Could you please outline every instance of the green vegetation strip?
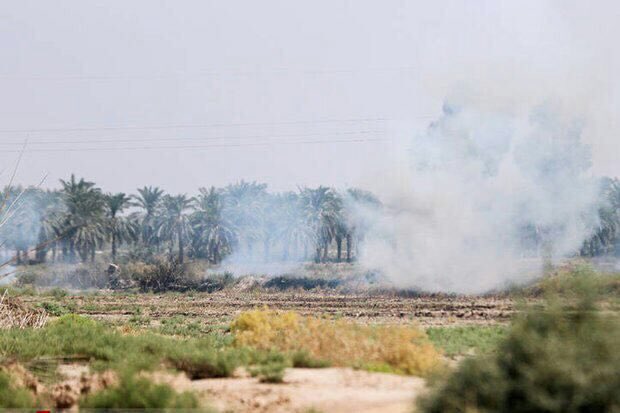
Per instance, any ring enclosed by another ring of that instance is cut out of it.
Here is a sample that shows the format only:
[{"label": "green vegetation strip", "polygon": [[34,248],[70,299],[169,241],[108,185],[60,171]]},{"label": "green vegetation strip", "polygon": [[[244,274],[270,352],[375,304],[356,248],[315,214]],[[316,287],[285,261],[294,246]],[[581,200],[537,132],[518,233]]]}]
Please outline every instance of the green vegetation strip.
[{"label": "green vegetation strip", "polygon": [[431,342],[448,356],[464,355],[473,352],[477,354],[483,354],[491,352],[496,346],[499,341],[506,335],[507,327],[494,325],[492,326],[472,326],[450,327],[431,327],[425,330]]}]

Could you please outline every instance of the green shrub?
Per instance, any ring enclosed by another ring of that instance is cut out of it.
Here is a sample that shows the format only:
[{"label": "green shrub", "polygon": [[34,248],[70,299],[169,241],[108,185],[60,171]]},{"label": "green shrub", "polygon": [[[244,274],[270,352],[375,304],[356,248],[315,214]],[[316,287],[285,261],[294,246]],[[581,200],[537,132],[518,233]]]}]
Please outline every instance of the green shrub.
[{"label": "green shrub", "polygon": [[56,299],[61,299],[67,296],[68,292],[64,289],[56,287],[55,287],[47,291],[45,295],[47,295],[51,296]]},{"label": "green shrub", "polygon": [[250,370],[251,376],[259,378],[260,382],[265,383],[282,383],[285,371],[286,368],[290,366],[290,362],[282,353],[275,351],[271,351],[269,352],[255,353],[255,359],[259,364],[252,367]]},{"label": "green shrub", "polygon": [[37,305],[37,307],[39,307],[43,309],[48,313],[53,316],[59,316],[67,314],[69,312],[66,308],[59,304],[54,302],[43,302]]},{"label": "green shrub", "polygon": [[176,369],[183,371],[193,380],[198,379],[222,377],[227,377],[231,376],[236,367],[239,365],[239,358],[234,352],[230,351],[224,352],[203,349],[189,352],[185,351],[169,356],[170,361]]},{"label": "green shrub", "polygon": [[31,408],[34,404],[34,398],[27,389],[17,388],[9,375],[4,372],[0,371],[0,408]]},{"label": "green shrub", "polygon": [[543,277],[525,286],[514,286],[508,289],[508,294],[515,296],[526,296],[543,297],[546,295],[558,295],[570,297],[575,295],[575,292],[581,292],[588,291],[592,293],[598,294],[603,297],[617,297],[620,292],[620,273],[608,273],[595,270],[591,264],[581,261],[575,261],[556,268],[552,268],[547,271]]},{"label": "green shrub", "polygon": [[178,393],[168,385],[162,384],[156,384],[145,378],[136,377],[128,375],[125,375],[118,386],[95,393],[84,398],[80,403],[80,408],[113,409],[188,409],[198,407],[198,402],[196,398],[193,394],[188,392]]},{"label": "green shrub", "polygon": [[469,326],[447,327],[430,327],[426,331],[430,341],[437,347],[443,350],[444,354],[450,356],[461,355],[473,350],[478,354],[483,354],[492,351],[506,334],[507,327],[495,325],[493,326]]},{"label": "green shrub", "polygon": [[323,368],[328,367],[332,364],[327,360],[318,359],[313,357],[306,351],[301,350],[294,352],[290,355],[292,366],[298,368]]},{"label": "green shrub", "polygon": [[616,315],[608,315],[597,310],[590,292],[581,292],[579,301],[564,300],[564,304],[551,300],[545,306],[530,309],[518,318],[493,355],[469,359],[463,362],[457,370],[445,380],[436,385],[430,396],[419,401],[423,412],[546,412],[550,413],[605,412],[620,411],[620,353],[617,348],[620,341],[620,323]]},{"label": "green shrub", "polygon": [[198,290],[211,293],[213,292],[220,291],[234,284],[236,279],[232,273],[227,271],[228,272],[213,274],[209,274],[200,284]]}]

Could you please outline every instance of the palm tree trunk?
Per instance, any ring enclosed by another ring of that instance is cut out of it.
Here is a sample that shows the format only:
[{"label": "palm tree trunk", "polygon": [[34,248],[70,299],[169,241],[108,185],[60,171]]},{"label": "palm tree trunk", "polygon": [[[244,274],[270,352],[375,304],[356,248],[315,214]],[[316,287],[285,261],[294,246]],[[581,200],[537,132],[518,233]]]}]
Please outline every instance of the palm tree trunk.
[{"label": "palm tree trunk", "polygon": [[116,263],[117,250],[117,246],[116,237],[115,231],[113,231],[112,236],[111,248],[112,248],[111,252],[112,258],[112,262],[115,263]]},{"label": "palm tree trunk", "polygon": [[184,244],[182,228],[179,226],[177,230],[178,235],[179,253],[179,263],[183,264],[184,260]]},{"label": "palm tree trunk", "polygon": [[346,258],[347,262],[351,262],[351,256],[352,242],[352,238],[351,234],[347,234],[346,237],[346,249],[347,247]]},{"label": "palm tree trunk", "polygon": [[338,236],[337,238],[336,236],[337,252],[337,262],[341,262],[342,250],[342,237]]}]

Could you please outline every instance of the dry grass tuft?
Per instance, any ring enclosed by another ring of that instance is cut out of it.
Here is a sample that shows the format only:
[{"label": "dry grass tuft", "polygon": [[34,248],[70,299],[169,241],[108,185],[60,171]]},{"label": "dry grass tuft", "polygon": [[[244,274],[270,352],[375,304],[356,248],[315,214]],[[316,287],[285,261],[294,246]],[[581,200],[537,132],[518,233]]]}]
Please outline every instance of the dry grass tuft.
[{"label": "dry grass tuft", "polygon": [[265,309],[244,312],[233,321],[231,328],[235,336],[235,344],[242,346],[248,346],[263,350],[276,350],[284,352],[307,351],[314,359],[325,360],[335,366],[357,366],[412,375],[428,375],[441,365],[441,355],[428,340],[424,332],[412,326],[369,326],[343,320],[330,320],[313,317],[305,317],[293,312],[278,312]]},{"label": "dry grass tuft", "polygon": [[0,298],[0,329],[19,328],[19,329],[28,328],[40,328],[44,326],[48,319],[48,313],[42,309],[33,309],[29,308],[15,298],[9,298],[6,290]]}]

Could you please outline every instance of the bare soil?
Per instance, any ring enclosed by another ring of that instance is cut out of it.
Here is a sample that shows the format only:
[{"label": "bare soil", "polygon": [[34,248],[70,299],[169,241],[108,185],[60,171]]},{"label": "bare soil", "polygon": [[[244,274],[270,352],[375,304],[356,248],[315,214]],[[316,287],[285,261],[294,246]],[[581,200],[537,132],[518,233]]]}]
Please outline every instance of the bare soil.
[{"label": "bare soil", "polygon": [[403,413],[411,411],[415,399],[425,388],[425,382],[422,378],[400,376],[389,374],[358,371],[348,368],[328,368],[324,369],[287,369],[283,384],[269,384],[261,383],[255,378],[208,379],[189,382],[187,386],[204,397],[206,401],[221,411],[232,411],[240,413],[260,412],[264,413],[305,412],[311,409],[322,412],[343,413],[359,412],[364,413]]},{"label": "bare soil", "polygon": [[174,294],[131,294],[107,293],[70,295],[59,300],[43,296],[23,297],[24,301],[34,304],[45,301],[54,301],[70,308],[72,312],[107,321],[115,320],[122,321],[138,313],[156,322],[174,316],[182,316],[207,325],[220,325],[228,323],[241,312],[256,308],[268,307],[273,309],[297,311],[302,314],[323,315],[353,319],[364,322],[383,323],[408,323],[415,322],[424,326],[441,325],[488,324],[508,322],[516,310],[512,299],[501,297],[453,297],[449,296],[401,297],[390,295],[340,294],[331,292],[264,292],[248,292],[226,291],[213,293]]}]

